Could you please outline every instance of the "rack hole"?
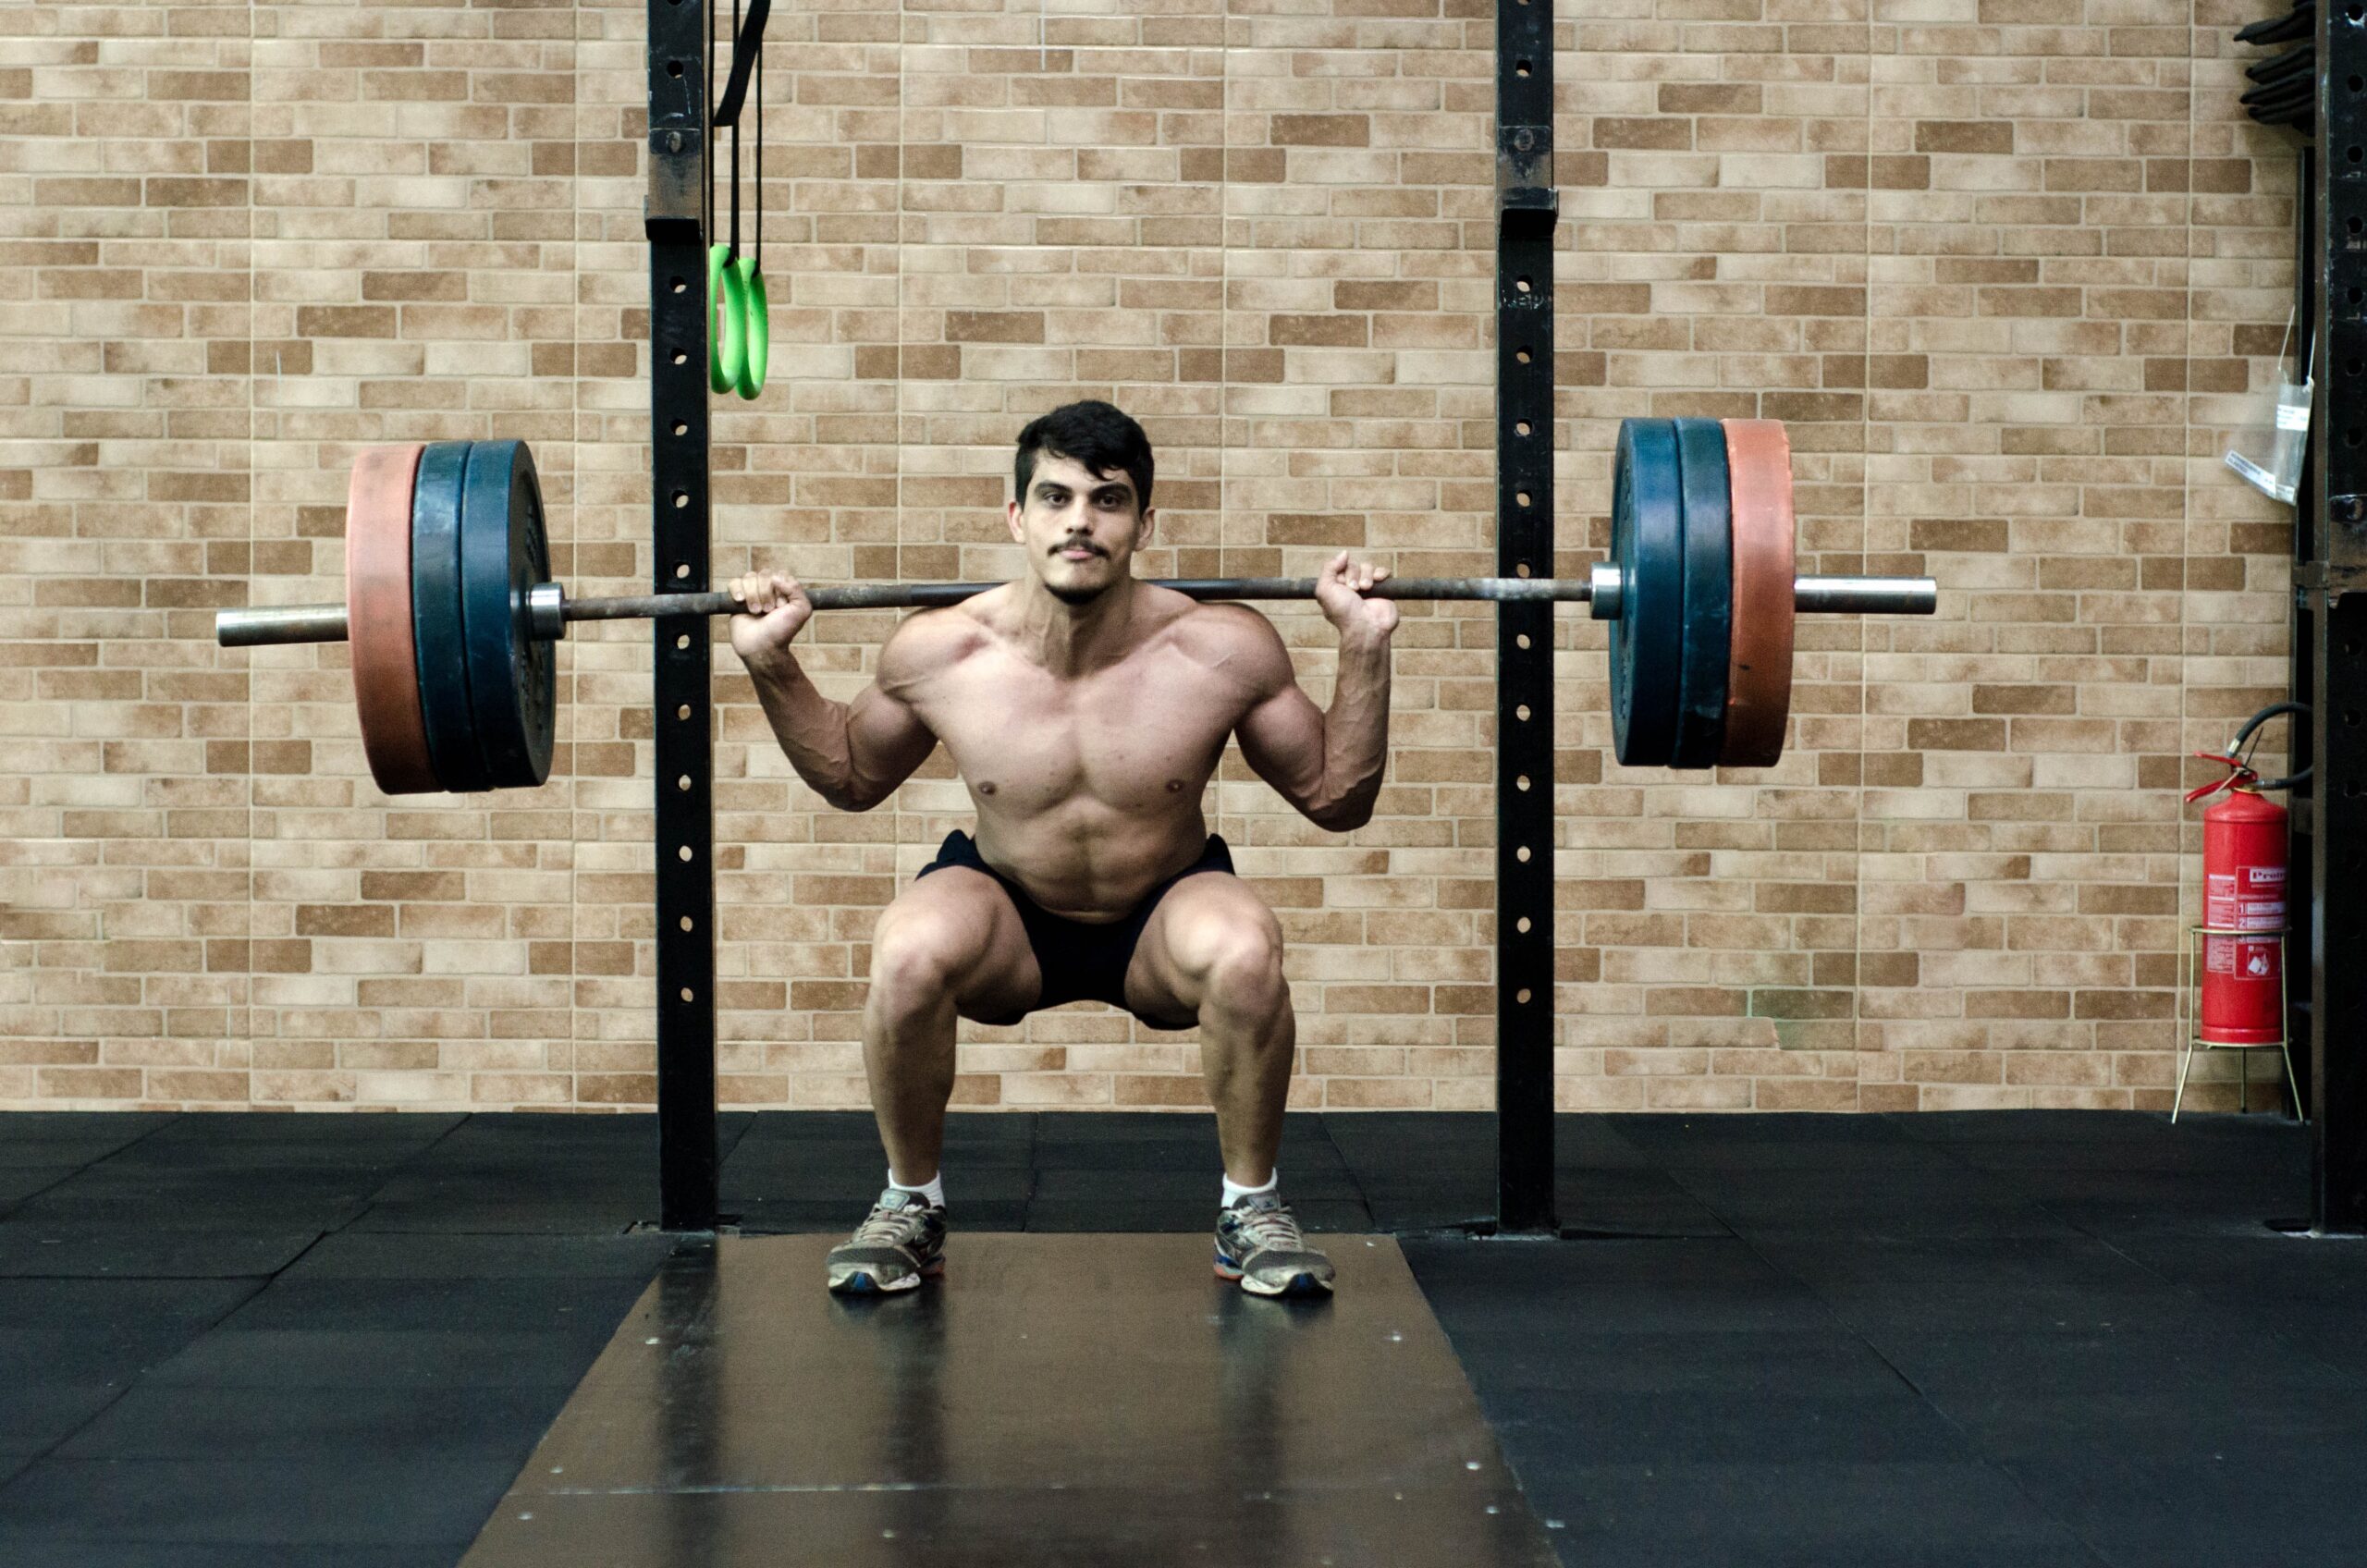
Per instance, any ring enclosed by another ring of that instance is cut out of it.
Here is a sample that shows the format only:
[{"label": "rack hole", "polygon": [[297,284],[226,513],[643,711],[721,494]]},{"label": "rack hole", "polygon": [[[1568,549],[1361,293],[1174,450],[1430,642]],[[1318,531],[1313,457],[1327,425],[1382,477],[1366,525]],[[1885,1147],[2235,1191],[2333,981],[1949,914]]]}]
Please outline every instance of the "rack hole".
[{"label": "rack hole", "polygon": [[1532,432],[1532,426],[1528,421],[1518,421],[1515,424],[1515,433],[1522,436],[1528,436]]},{"label": "rack hole", "polygon": [[2357,92],[2367,87],[2367,79],[2354,73],[2347,79],[2347,86],[2349,91]]},{"label": "rack hole", "polygon": [[1522,864],[1527,864],[1531,858],[1531,851],[1528,846],[1523,845],[1515,848],[1515,860]]},{"label": "rack hole", "polygon": [[2361,431],[2355,427],[2345,431],[2344,439],[2346,446],[2355,447],[2361,445],[2362,437]]},{"label": "rack hole", "polygon": [[1527,348],[1520,348],[1515,349],[1515,355],[1516,362],[1525,365],[1532,361],[1531,350]]},{"label": "rack hole", "polygon": [[687,492],[683,490],[673,491],[671,498],[673,504],[677,510],[688,508],[690,501]]},{"label": "rack hole", "polygon": [[680,276],[673,276],[669,282],[670,291],[676,294],[681,294],[687,291],[687,283],[685,279]]},{"label": "rack hole", "polygon": [[1532,62],[1526,60],[1520,60],[1515,63],[1515,73],[1519,78],[1527,79],[1532,73]]},{"label": "rack hole", "polygon": [[2347,159],[2353,164],[2358,164],[2361,162],[2363,157],[2367,157],[2367,152],[2363,152],[2361,147],[2354,145],[2347,149]]},{"label": "rack hole", "polygon": [[1515,568],[1515,573],[1517,577],[1525,579],[1531,577],[1531,568],[1528,562],[1518,562]]},{"label": "rack hole", "polygon": [[680,634],[676,640],[675,646],[679,649],[687,649],[690,645],[691,640],[688,634]]},{"label": "rack hole", "polygon": [[681,916],[679,921],[679,928],[686,933],[695,928],[693,921],[691,916]]},{"label": "rack hole", "polygon": [[2345,365],[2346,374],[2353,375],[2360,374],[2363,368],[2367,368],[2367,362],[2354,357],[2346,361]]},{"label": "rack hole", "polygon": [[681,60],[668,61],[668,71],[670,78],[681,78],[684,72],[684,65]]},{"label": "rack hole", "polygon": [[1515,500],[1517,505],[1523,508],[1527,508],[1532,505],[1532,493],[1524,490],[1515,492]]},{"label": "rack hole", "polygon": [[2356,216],[2348,219],[2346,226],[2348,232],[2356,235],[2367,229],[2367,221]]},{"label": "rack hole", "polygon": [[678,994],[681,1000],[687,1003],[694,1000],[693,992],[691,987],[681,987]]},{"label": "rack hole", "polygon": [[687,721],[692,716],[692,708],[690,704],[685,704],[678,706],[676,714],[678,720]]},{"label": "rack hole", "polygon": [[691,568],[687,563],[678,564],[673,574],[677,580],[687,580],[691,574]]},{"label": "rack hole", "polygon": [[1526,774],[1515,777],[1515,788],[1524,792],[1528,790],[1531,787],[1531,778]]},{"label": "rack hole", "polygon": [[680,349],[675,349],[671,355],[671,362],[678,367],[688,363],[688,355],[686,351]]},{"label": "rack hole", "polygon": [[1515,713],[1517,721],[1526,722],[1531,717],[1531,709],[1527,704],[1515,705]]},{"label": "rack hole", "polygon": [[1520,916],[1515,923],[1515,928],[1518,933],[1526,934],[1531,931],[1533,924],[1529,916]]},{"label": "rack hole", "polygon": [[1520,633],[1515,636],[1515,643],[1518,648],[1526,650],[1531,646],[1531,639],[1527,633]]},{"label": "rack hole", "polygon": [[679,420],[673,423],[671,433],[678,437],[687,435],[689,427],[687,422]]},{"label": "rack hole", "polygon": [[687,863],[694,858],[693,849],[689,844],[678,847],[678,860]]},{"label": "rack hole", "polygon": [[1515,290],[1522,294],[1527,294],[1533,292],[1533,285],[1531,279],[1526,276],[1520,276],[1515,279]]},{"label": "rack hole", "polygon": [[1524,1005],[1529,1002],[1532,997],[1532,991],[1527,987],[1522,987],[1515,990],[1515,1001]]},{"label": "rack hole", "polygon": [[678,776],[677,784],[678,790],[688,792],[693,787],[693,777],[687,774]]}]

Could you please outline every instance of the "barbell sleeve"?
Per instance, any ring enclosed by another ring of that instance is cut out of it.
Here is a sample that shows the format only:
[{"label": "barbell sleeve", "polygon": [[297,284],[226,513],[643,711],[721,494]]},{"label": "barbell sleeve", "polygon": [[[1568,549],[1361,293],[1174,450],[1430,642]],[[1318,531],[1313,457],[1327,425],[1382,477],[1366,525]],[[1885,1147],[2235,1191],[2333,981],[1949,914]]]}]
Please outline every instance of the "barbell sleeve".
[{"label": "barbell sleeve", "polygon": [[[736,611],[738,603],[725,591],[570,599],[554,584],[540,584],[528,597],[537,634],[556,635],[555,622],[716,616]],[[1932,615],[1937,610],[1937,583],[1930,577],[1804,576],[1795,580],[1795,607],[1801,614]],[[1410,601],[1587,602],[1596,595],[1596,582],[1588,578],[1548,579],[1476,577],[1442,579],[1389,578],[1374,584],[1367,596]],[[339,642],[347,638],[347,611],[340,604],[226,609],[216,614],[216,641],[227,647]],[[997,582],[938,583],[882,583],[807,589],[816,610],[938,607],[960,602],[1000,585]],[[1302,600],[1315,597],[1316,578],[1156,579],[1159,585],[1201,600]]]}]

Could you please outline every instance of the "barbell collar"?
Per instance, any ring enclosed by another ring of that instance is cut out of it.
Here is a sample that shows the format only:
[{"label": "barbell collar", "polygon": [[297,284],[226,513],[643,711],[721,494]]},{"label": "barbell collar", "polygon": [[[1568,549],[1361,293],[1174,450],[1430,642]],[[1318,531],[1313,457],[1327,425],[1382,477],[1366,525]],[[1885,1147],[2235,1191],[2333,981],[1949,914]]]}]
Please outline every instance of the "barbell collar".
[{"label": "barbell collar", "polygon": [[1594,562],[1589,569],[1588,599],[1592,618],[1599,620],[1617,619],[1621,613],[1624,598],[1624,575],[1614,562]]},{"label": "barbell collar", "polygon": [[555,641],[564,637],[566,602],[562,585],[554,582],[536,584],[528,591],[527,603],[529,621],[533,635],[541,640]]},{"label": "barbell collar", "polygon": [[[1383,579],[1367,595],[1409,601],[1591,602],[1595,619],[1616,619],[1624,598],[1619,570],[1607,563],[1596,563],[1585,579],[1462,578],[1456,579]],[[569,600],[558,583],[546,582],[529,590],[527,609],[535,637],[557,639],[568,622],[730,614],[739,605],[724,591]],[[1809,576],[1795,580],[1795,604],[1799,614],[1932,616],[1937,608],[1937,584],[1929,577]],[[228,647],[338,642],[347,638],[347,611],[341,604],[227,609],[216,615],[216,643]],[[1002,584],[990,582],[884,583],[810,589],[807,593],[816,610],[937,607],[955,604]],[[1156,583],[1203,600],[1298,600],[1315,597],[1316,578],[1155,580]]]}]

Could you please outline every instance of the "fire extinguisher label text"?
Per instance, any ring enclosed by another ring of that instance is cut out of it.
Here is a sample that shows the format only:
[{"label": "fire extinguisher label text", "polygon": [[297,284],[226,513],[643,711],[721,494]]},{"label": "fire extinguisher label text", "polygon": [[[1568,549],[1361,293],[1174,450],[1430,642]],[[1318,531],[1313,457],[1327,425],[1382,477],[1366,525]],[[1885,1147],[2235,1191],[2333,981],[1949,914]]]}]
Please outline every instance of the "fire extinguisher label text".
[{"label": "fire extinguisher label text", "polygon": [[2237,873],[2211,873],[2206,876],[2204,923],[2214,927],[2250,930],[2281,930],[2286,924],[2285,868],[2278,866],[2250,866],[2242,868],[2242,887]]}]

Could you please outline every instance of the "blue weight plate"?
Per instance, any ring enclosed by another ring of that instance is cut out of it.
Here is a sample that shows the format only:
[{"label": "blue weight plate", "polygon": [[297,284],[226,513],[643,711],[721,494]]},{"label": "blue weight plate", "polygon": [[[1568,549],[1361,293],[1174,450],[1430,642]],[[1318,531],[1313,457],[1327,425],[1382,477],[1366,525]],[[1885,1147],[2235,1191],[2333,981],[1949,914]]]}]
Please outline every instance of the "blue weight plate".
[{"label": "blue weight plate", "polygon": [[1684,570],[1681,468],[1674,423],[1669,420],[1631,419],[1622,421],[1615,459],[1612,559],[1624,574],[1621,613],[1612,626],[1610,646],[1611,700],[1615,755],[1626,766],[1666,766],[1674,753],[1682,664]]},{"label": "blue weight plate", "polygon": [[1680,459],[1683,531],[1683,629],[1675,740],[1671,766],[1705,769],[1715,765],[1723,741],[1733,602],[1733,558],[1729,470],[1723,426],[1716,420],[1682,418],[1674,421]]},{"label": "blue weight plate", "polygon": [[460,545],[462,619],[478,749],[492,788],[530,788],[547,779],[554,748],[556,701],[553,645],[532,635],[527,592],[549,577],[549,555],[538,482],[530,449],[520,440],[474,442],[468,454]]},{"label": "blue weight plate", "polygon": [[414,487],[411,533],[414,638],[424,725],[438,786],[448,791],[476,791],[491,787],[478,749],[468,674],[462,616],[460,546],[463,483],[470,442],[439,442],[428,444],[421,457]]}]

